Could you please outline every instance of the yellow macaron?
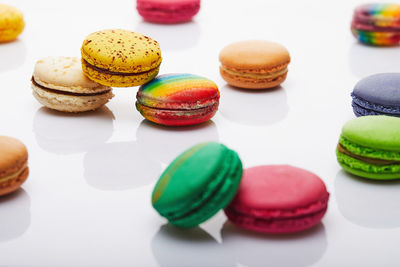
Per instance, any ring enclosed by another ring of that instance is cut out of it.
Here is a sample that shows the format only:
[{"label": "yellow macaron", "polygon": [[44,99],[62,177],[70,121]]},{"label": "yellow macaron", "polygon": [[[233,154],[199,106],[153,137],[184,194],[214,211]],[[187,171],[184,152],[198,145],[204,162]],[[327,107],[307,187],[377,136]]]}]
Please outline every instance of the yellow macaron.
[{"label": "yellow macaron", "polygon": [[130,87],[144,84],[150,81],[158,74],[160,66],[162,60],[160,47],[158,42],[150,38],[139,33],[125,30],[103,30],[88,35],[81,46],[82,64],[82,68],[85,74],[92,80],[105,86],[122,87]]},{"label": "yellow macaron", "polygon": [[19,34],[24,30],[25,24],[22,12],[16,8],[5,4],[0,4],[0,42],[6,42],[11,41],[17,38]]}]

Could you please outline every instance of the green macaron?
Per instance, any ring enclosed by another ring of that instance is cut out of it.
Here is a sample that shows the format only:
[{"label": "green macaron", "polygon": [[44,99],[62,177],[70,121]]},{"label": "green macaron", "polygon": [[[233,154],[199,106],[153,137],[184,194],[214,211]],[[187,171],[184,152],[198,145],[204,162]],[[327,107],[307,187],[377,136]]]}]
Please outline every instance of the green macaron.
[{"label": "green macaron", "polygon": [[177,157],[167,168],[163,173],[156,184],[152,194],[152,206],[173,225],[184,228],[194,227],[207,220],[230,203],[237,191],[242,175],[242,163],[236,152],[219,143],[211,142],[196,145],[187,150]]},{"label": "green macaron", "polygon": [[347,171],[353,174],[361,177],[379,180],[391,180],[400,178],[400,118],[385,116],[363,116],[349,121],[343,126],[342,131],[336,151],[337,159],[340,165]]}]

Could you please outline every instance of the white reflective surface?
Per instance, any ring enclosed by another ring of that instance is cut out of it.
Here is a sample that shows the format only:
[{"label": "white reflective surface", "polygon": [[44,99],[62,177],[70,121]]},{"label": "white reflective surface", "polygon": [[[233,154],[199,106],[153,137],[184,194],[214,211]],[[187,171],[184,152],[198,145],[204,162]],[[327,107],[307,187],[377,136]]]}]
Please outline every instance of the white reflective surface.
[{"label": "white reflective surface", "polygon": [[[138,17],[133,0],[96,1],[2,0],[18,7],[24,12],[27,26],[18,41],[0,45],[0,77],[2,93],[0,100],[0,134],[14,136],[22,140],[28,147],[30,175],[22,190],[0,199],[0,266],[268,266],[399,266],[400,214],[400,184],[396,182],[382,183],[366,181],[347,174],[337,165],[334,152],[342,124],[353,117],[350,92],[360,78],[376,72],[400,70],[400,48],[381,48],[367,47],[356,43],[349,30],[353,7],[363,2],[358,0],[341,1],[223,0],[203,0],[201,11],[191,23],[166,26],[145,23]],[[229,223],[222,211],[199,228],[183,231],[170,226],[151,207],[150,198],[153,185],[163,170],[174,157],[193,144],[209,140],[222,142],[239,153],[245,167],[263,164],[290,164],[313,171],[324,180],[331,195],[328,211],[321,224],[309,231],[295,235],[277,236],[256,234],[238,229]],[[77,115],[71,115],[50,111],[40,106],[31,94],[30,79],[35,61],[49,55],[80,56],[80,46],[85,36],[94,31],[108,28],[121,28],[140,31],[160,41],[164,58],[160,73],[190,72],[208,77],[217,83],[221,92],[220,110],[211,121],[202,125],[179,128],[160,127],[145,121],[134,107],[137,88],[118,88],[114,90],[115,96],[107,106],[95,112]],[[288,48],[292,57],[287,80],[278,90],[252,92],[231,88],[219,76],[218,52],[228,43],[245,39],[262,39],[280,42]]]}]

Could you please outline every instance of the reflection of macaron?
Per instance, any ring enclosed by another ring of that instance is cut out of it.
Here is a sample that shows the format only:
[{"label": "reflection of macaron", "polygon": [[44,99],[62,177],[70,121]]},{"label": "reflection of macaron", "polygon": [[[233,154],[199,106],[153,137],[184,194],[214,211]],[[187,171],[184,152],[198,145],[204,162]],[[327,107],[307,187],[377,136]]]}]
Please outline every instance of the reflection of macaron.
[{"label": "reflection of macaron", "polygon": [[210,267],[231,266],[231,267],[235,266],[233,261],[229,259],[224,247],[220,244],[210,235],[205,231],[199,227],[191,229],[187,229],[183,230],[167,224],[162,226],[152,240],[151,244],[153,255],[160,267],[172,267],[205,266]]},{"label": "reflection of macaron", "polygon": [[217,85],[209,79],[191,74],[168,74],[159,76],[150,82],[140,87],[137,96],[136,108],[145,118],[158,124],[173,126],[181,126],[198,124],[209,120],[214,116],[218,108],[220,95]]},{"label": "reflection of macaron", "polygon": [[150,81],[158,74],[160,66],[162,60],[160,47],[157,41],[141,34],[125,30],[103,30],[88,35],[81,46],[82,64],[82,68],[85,74],[92,80],[104,85],[118,87],[130,87],[144,84]]},{"label": "reflection of macaron", "polygon": [[375,115],[386,115],[400,117],[400,73],[385,73],[381,74],[372,75],[363,79],[357,83],[351,95],[353,99],[352,104],[353,110],[356,116]]},{"label": "reflection of macaron", "polygon": [[319,177],[308,171],[287,165],[268,165],[249,168],[244,170],[241,184],[235,197],[231,203],[225,210],[228,219],[239,227],[255,231],[269,233],[285,233],[298,232],[312,227],[319,223],[327,210],[329,196],[324,183]]},{"label": "reflection of macaron", "polygon": [[29,173],[28,162],[28,153],[26,148],[24,144],[18,140],[14,138],[5,136],[0,136],[0,196],[5,195],[12,192],[17,190],[24,183],[27,178]]},{"label": "reflection of macaron", "polygon": [[358,225],[370,228],[378,229],[389,228],[396,228],[400,227],[400,213],[398,212],[400,199],[400,181],[388,181],[383,183],[378,181],[368,180],[349,175],[342,170],[338,172],[334,183],[335,187],[335,193],[336,199],[340,213],[349,221]]},{"label": "reflection of macaron", "polygon": [[[135,142],[118,142],[114,143],[108,143],[98,146],[90,150],[85,154],[83,163],[84,165],[84,177],[88,183],[96,188],[104,190],[123,190],[146,185],[151,183],[162,173],[161,164],[158,162],[153,160],[153,158],[148,157],[140,150]],[[98,164],[104,162],[108,164]]]},{"label": "reflection of macaron", "polygon": [[6,42],[11,41],[17,38],[19,34],[24,30],[25,24],[22,12],[16,8],[5,4],[0,4],[0,42]]},{"label": "reflection of macaron", "polygon": [[40,147],[46,151],[58,154],[69,154],[85,152],[94,147],[105,143],[112,135],[114,128],[113,123],[114,117],[112,112],[105,106],[93,112],[76,114],[70,113],[61,113],[41,107],[35,114],[33,122],[33,130],[37,142]]},{"label": "reflection of macaron", "polygon": [[400,179],[400,118],[387,116],[377,115],[379,116],[363,116],[349,121],[343,126],[336,152],[338,162],[345,170],[355,175],[366,178],[381,180]]},{"label": "reflection of macaron", "polygon": [[299,233],[282,236],[270,235],[261,235],[257,233],[248,232],[236,227],[228,221],[223,226],[221,231],[222,245],[227,253],[229,258],[239,266],[255,267],[266,266],[293,267],[305,267],[312,266],[322,258],[327,248],[327,238],[325,228],[323,224],[318,225],[312,229]]},{"label": "reflection of macaron", "polygon": [[51,109],[66,112],[82,112],[96,109],[102,106],[110,100],[113,96],[112,89],[109,87],[103,86],[90,80],[83,74],[80,62],[78,58],[68,57],[49,57],[37,61],[32,78],[32,87],[34,97],[43,105]]},{"label": "reflection of macaron", "polygon": [[[141,151],[148,156],[153,158],[166,164],[170,163],[177,155],[186,149],[199,143],[210,141],[219,142],[219,136],[217,127],[215,123],[211,121],[198,125],[183,127],[162,127],[145,120],[143,120],[137,129],[136,136],[138,145]],[[151,150],[147,149],[152,146]]]},{"label": "reflection of macaron", "polygon": [[355,9],[351,26],[352,33],[359,41],[366,44],[379,46],[394,45],[400,44],[400,5],[396,4],[364,4]]},{"label": "reflection of macaron", "polygon": [[[270,125],[278,122],[282,120],[287,116],[289,109],[287,102],[286,90],[283,88],[278,88],[271,90],[251,90],[253,91],[239,89],[227,85],[220,89],[223,97],[219,109],[219,113],[225,118],[231,121],[246,125]],[[240,108],[236,105],[232,105],[232,103],[240,103]]]},{"label": "reflection of macaron", "polygon": [[139,13],[146,21],[158,23],[163,23],[167,24],[185,22],[191,20],[193,16],[197,14],[200,8],[200,0],[137,0],[137,9]]},{"label": "reflection of macaron", "polygon": [[30,219],[31,215],[30,212],[30,198],[28,194],[21,188],[15,192],[6,196],[0,197],[0,242],[2,242],[14,239],[20,236],[25,233],[28,228],[30,224]]},{"label": "reflection of macaron", "polygon": [[220,69],[220,73],[223,79],[229,84],[236,87],[248,89],[263,89],[276,87],[282,83],[285,79],[288,71],[287,67],[290,61],[289,53],[285,47],[277,43],[266,41],[241,41],[229,45],[222,49],[219,55],[219,59],[221,63]]},{"label": "reflection of macaron", "polygon": [[237,153],[218,143],[209,142],[196,145],[185,151],[174,160],[163,173],[155,186],[152,196],[152,205],[162,216],[166,217],[171,224],[185,228],[194,227],[210,218],[227,205],[231,201],[235,194],[240,182],[242,174],[242,165]]}]

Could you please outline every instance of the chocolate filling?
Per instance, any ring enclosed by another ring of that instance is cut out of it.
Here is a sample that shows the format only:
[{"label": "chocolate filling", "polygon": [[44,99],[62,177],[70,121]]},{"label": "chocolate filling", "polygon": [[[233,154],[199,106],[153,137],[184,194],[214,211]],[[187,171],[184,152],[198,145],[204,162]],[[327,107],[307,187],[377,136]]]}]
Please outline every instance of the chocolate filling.
[{"label": "chocolate filling", "polygon": [[105,69],[97,67],[93,65],[92,65],[85,60],[83,58],[84,63],[89,67],[94,70],[100,73],[108,74],[110,75],[127,76],[132,76],[145,74],[154,71],[157,67],[158,69],[158,65],[156,68],[151,69],[147,71],[134,73],[129,73],[115,72]]},{"label": "chocolate filling", "polygon": [[32,76],[31,80],[34,85],[46,91],[48,91],[52,93],[75,96],[93,96],[105,94],[110,92],[112,90],[101,91],[103,92],[91,93],[77,93],[65,91],[58,90],[45,87],[41,85],[36,82],[33,76]]},{"label": "chocolate filling", "polygon": [[368,163],[376,165],[383,165],[400,164],[400,161],[392,160],[386,160],[382,159],[370,158],[354,154],[353,153],[349,151],[339,143],[337,147],[338,151],[351,157],[362,161]]}]

